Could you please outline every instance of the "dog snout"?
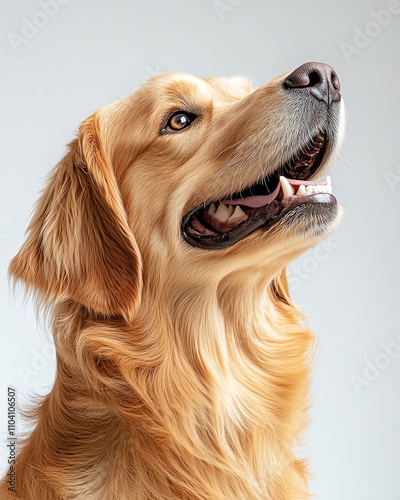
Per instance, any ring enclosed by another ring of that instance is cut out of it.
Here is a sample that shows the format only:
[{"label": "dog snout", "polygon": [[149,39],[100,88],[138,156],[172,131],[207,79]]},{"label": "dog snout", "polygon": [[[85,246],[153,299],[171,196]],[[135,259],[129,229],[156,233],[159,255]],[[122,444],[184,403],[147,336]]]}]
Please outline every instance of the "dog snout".
[{"label": "dog snout", "polygon": [[323,63],[309,62],[302,65],[292,72],[284,81],[284,85],[286,89],[296,89],[303,92],[307,92],[317,99],[324,102],[329,106],[334,102],[338,102],[341,100],[340,87],[340,82],[338,76],[331,66]]}]

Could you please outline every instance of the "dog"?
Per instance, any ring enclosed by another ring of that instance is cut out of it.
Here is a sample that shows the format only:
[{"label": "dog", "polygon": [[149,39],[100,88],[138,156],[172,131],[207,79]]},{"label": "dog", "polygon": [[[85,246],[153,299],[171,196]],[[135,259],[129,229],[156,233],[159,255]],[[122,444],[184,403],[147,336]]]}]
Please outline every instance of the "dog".
[{"label": "dog", "polygon": [[308,394],[314,337],[290,297],[285,270],[288,264],[337,228],[342,213],[328,178],[323,177],[339,150],[343,135],[344,109],[338,77],[329,65],[310,61],[254,90],[245,78],[199,78],[183,73],[168,73],[150,79],[132,95],[99,110],[82,123],[64,158],[54,169],[37,204],[22,247],[10,265],[10,275],[16,283],[21,282],[51,318],[57,361],[55,385],[34,412],[36,426],[17,454],[15,489],[4,478],[2,498],[33,500],[278,500],[311,498],[307,488],[309,473],[306,459],[296,457],[295,448],[307,422]]}]

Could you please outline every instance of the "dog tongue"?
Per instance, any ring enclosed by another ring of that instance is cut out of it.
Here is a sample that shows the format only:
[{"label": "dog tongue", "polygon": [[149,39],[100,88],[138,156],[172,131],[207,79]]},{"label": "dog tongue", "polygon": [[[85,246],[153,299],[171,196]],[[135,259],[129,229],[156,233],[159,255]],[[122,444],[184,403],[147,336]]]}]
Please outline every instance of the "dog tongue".
[{"label": "dog tongue", "polygon": [[264,195],[244,197],[236,199],[231,199],[233,200],[228,199],[223,201],[226,205],[242,205],[251,208],[256,208],[264,206],[274,200],[278,196],[280,189],[280,183],[277,187],[270,195]]}]

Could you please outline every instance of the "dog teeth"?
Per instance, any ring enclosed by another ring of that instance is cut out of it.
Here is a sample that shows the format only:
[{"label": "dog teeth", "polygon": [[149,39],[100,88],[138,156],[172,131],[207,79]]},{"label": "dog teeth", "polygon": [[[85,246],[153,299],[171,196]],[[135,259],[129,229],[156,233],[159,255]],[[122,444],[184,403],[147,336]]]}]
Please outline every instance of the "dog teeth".
[{"label": "dog teeth", "polygon": [[306,193],[306,189],[304,185],[300,185],[296,193],[297,196],[304,196]]},{"label": "dog teeth", "polygon": [[217,210],[216,204],[212,203],[208,209],[208,214],[212,215],[216,219],[220,220],[221,222],[225,222],[229,219],[237,219],[242,217],[246,215],[239,205],[234,206],[229,204],[228,206],[224,203],[220,203]]},{"label": "dog teeth", "polygon": [[240,217],[246,216],[245,212],[243,211],[239,205],[237,205],[233,213],[230,218],[231,219],[242,218]]},{"label": "dog teeth", "polygon": [[[321,183],[324,181],[315,181],[320,183],[313,185],[308,181],[303,181],[307,184],[300,184],[301,181],[293,180],[292,181],[295,186],[294,188],[290,183],[290,181],[283,176],[280,175],[279,182],[283,195],[283,199],[295,196],[300,197],[317,193],[332,193],[331,177],[327,176],[325,183]],[[207,213],[214,219],[222,223],[231,223],[236,224],[248,218],[248,216],[239,205],[227,205],[223,202],[218,202],[216,203],[212,203],[208,208]],[[275,191],[279,191],[278,186]]]},{"label": "dog teeth", "polygon": [[306,186],[305,189],[305,194],[325,193],[332,193],[332,188],[331,186],[323,185],[315,185],[313,186]]},{"label": "dog teeth", "polygon": [[216,210],[216,206],[213,202],[209,207],[208,212],[210,215],[214,215],[217,209]]},{"label": "dog teeth", "polygon": [[223,203],[220,203],[217,209],[213,215],[213,217],[221,222],[226,222],[231,216],[234,212],[234,210],[233,206],[229,205],[229,207]]},{"label": "dog teeth", "polygon": [[280,176],[280,184],[282,188],[284,198],[295,195],[300,197],[317,193],[332,193],[331,177],[327,176],[325,184],[318,184],[314,185],[310,184],[306,185],[300,184],[297,189],[296,193],[294,193],[294,189],[288,180],[284,176]]},{"label": "dog teeth", "polygon": [[294,190],[292,186],[291,186],[289,182],[284,176],[280,176],[280,182],[282,189],[284,197],[285,198],[292,196],[294,194]]}]

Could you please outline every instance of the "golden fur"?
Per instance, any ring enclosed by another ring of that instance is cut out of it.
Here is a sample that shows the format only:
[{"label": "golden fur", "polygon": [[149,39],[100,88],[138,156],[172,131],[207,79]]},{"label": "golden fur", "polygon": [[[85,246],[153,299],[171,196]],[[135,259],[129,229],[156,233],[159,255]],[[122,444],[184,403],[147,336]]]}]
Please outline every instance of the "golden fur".
[{"label": "golden fur", "polygon": [[[149,81],[133,95],[100,110],[83,123],[65,158],[56,166],[37,205],[25,243],[9,267],[12,277],[22,282],[50,312],[57,355],[57,375],[53,389],[36,410],[37,425],[17,456],[17,494],[8,497],[26,500],[256,500],[307,499],[307,462],[295,457],[294,449],[305,426],[313,336],[289,297],[284,266],[333,231],[339,217],[321,231],[304,231],[301,221],[293,228],[282,221],[264,233],[259,229],[231,247],[215,251],[193,248],[184,241],[180,233],[182,215],[207,199],[242,189],[286,160],[289,151],[297,148],[295,136],[287,133],[288,123],[281,119],[295,111],[283,94],[280,77],[254,91],[243,78],[200,79],[184,74],[166,74]],[[170,112],[188,105],[201,111],[202,118],[185,133],[159,135],[160,123]],[[3,482],[3,497],[7,498],[7,484]]]}]

